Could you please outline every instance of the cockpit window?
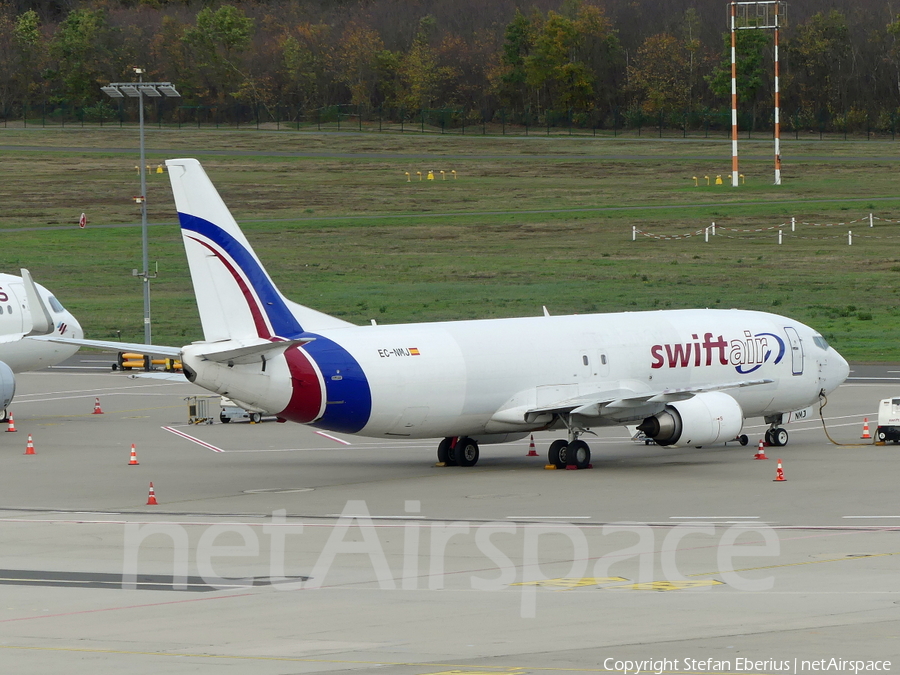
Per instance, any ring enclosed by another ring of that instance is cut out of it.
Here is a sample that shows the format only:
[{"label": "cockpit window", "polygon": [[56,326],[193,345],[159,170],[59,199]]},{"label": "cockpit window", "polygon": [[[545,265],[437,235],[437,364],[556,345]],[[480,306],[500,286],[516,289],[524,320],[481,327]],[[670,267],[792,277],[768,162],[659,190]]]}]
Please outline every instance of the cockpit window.
[{"label": "cockpit window", "polygon": [[50,305],[54,312],[58,313],[65,312],[64,308],[58,300],[53,296],[49,296],[48,301]]},{"label": "cockpit window", "polygon": [[825,338],[820,335],[815,335],[813,338],[814,343],[819,347],[824,350],[828,350],[829,346]]}]

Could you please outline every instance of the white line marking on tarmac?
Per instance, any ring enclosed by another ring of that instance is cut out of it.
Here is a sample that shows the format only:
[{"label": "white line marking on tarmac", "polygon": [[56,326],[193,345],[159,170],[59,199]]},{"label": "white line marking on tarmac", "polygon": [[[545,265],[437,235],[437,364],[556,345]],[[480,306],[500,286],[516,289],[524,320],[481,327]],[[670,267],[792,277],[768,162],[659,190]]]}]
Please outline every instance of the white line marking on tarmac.
[{"label": "white line marking on tarmac", "polygon": [[425,516],[406,515],[400,516],[383,516],[363,514],[325,514],[325,517],[342,518],[368,519],[375,520],[424,520]]},{"label": "white line marking on tarmac", "polygon": [[226,451],[220,448],[219,448],[171,427],[164,426],[163,429],[183,438],[215,452],[222,453]]},{"label": "white line marking on tarmac", "polygon": [[544,519],[557,520],[588,519],[592,516],[506,516],[507,519],[532,520]]},{"label": "white line marking on tarmac", "polygon": [[322,431],[315,431],[315,433],[319,435],[344,445],[352,445],[350,442],[336,437]]},{"label": "white line marking on tarmac", "polygon": [[870,516],[842,516],[842,518],[847,519],[895,519],[900,518],[900,515],[872,515]]},{"label": "white line marking on tarmac", "polygon": [[759,516],[669,516],[669,518],[677,518],[683,520],[722,520],[723,518],[727,518],[733,520],[739,518],[748,519],[755,518],[759,518]]}]

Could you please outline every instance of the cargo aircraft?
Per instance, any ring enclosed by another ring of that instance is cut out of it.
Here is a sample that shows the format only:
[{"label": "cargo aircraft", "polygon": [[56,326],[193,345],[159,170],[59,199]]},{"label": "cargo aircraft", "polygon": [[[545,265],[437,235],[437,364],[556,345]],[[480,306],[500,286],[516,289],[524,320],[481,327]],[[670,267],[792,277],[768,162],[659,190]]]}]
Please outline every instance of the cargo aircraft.
[{"label": "cargo aircraft", "polygon": [[82,329],[77,321],[46,288],[34,282],[28,270],[22,268],[20,277],[8,274],[0,274],[0,411],[4,422],[7,417],[7,409],[13,399],[15,391],[15,373],[56,365],[69,357],[78,350],[78,345],[35,340],[32,336],[45,336],[77,339],[83,337]]},{"label": "cargo aircraft", "polygon": [[177,349],[84,340],[92,346],[133,349],[182,359],[186,379],[249,408],[325,430],[374,437],[398,439],[444,437],[437,449],[439,462],[471,467],[479,460],[479,445],[515,440],[539,430],[559,430],[561,437],[549,446],[549,461],[560,467],[587,467],[591,451],[583,437],[599,427],[630,424],[661,446],[708,446],[738,439],[746,418],[761,417],[771,426],[765,436],[771,445],[785,445],[788,433],[781,426],[787,414],[813,404],[844,381],[849,371],[847,362],[814,329],[786,317],[756,311],[693,309],[562,316],[541,315],[532,317],[391,325],[355,325],[288,300],[276,287],[198,161],[178,158],[167,163],[205,339]]}]

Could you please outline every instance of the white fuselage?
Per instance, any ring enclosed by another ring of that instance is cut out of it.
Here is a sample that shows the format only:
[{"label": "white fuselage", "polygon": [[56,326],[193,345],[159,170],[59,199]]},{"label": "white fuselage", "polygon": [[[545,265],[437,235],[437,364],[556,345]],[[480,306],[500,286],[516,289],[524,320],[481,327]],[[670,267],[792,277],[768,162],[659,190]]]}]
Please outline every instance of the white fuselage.
[{"label": "white fuselage", "polygon": [[[0,360],[8,365],[13,372],[21,372],[55,365],[67,359],[78,350],[78,346],[31,339],[23,335],[31,331],[32,323],[24,286],[21,277],[8,274],[0,274],[0,339]],[[48,309],[52,325],[49,335],[60,337],[78,339],[83,337],[81,326],[72,314],[63,308],[47,289],[37,283],[37,290]]]},{"label": "white fuselage", "polygon": [[[667,310],[646,312],[336,328],[316,332],[314,342],[287,350],[303,350],[308,369],[304,377],[291,370],[285,355],[270,359],[262,371],[258,364],[224,365],[191,357],[193,347],[185,347],[184,362],[196,373],[195,383],[267,412],[325,428],[371,436],[435,437],[453,435],[479,436],[522,432],[547,426],[546,416],[526,420],[525,412],[563,400],[622,391],[637,394],[763,380],[756,384],[726,389],[739,403],[745,417],[773,415],[807,407],[846,379],[848,363],[810,328],[789,318],[758,312],[734,310]],[[650,404],[595,418],[591,426],[621,424],[661,410],[663,404]],[[298,420],[296,403],[305,392],[307,407]]]}]

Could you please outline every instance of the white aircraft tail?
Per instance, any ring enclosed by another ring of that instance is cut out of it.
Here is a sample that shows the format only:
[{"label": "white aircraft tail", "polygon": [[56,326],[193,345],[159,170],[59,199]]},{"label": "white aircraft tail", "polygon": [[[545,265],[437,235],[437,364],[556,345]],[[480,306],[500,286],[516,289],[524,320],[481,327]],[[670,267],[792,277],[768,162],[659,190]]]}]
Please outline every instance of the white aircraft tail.
[{"label": "white aircraft tail", "polygon": [[293,340],[305,332],[351,325],[346,322],[287,300],[274,284],[204,170],[196,159],[166,160],[205,339],[210,342],[230,339],[279,337]]}]

